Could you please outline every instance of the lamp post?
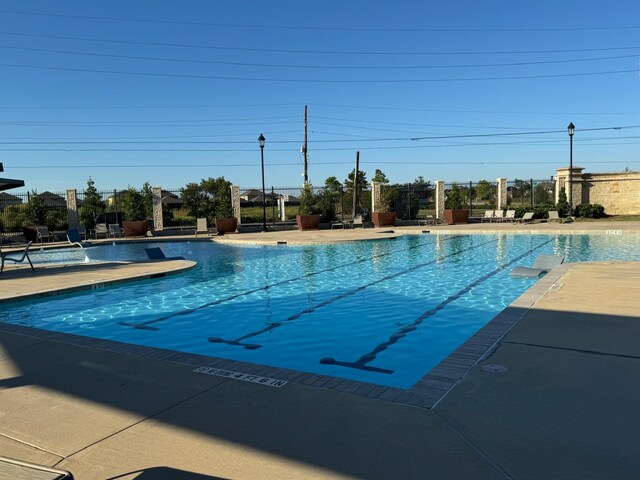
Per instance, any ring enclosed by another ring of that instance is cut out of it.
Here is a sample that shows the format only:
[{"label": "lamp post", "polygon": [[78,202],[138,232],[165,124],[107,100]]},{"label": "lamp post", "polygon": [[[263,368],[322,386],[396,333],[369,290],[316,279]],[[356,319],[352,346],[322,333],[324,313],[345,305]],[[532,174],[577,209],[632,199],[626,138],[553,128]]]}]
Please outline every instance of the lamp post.
[{"label": "lamp post", "polygon": [[265,191],[264,168],[264,154],[265,138],[262,132],[258,138],[259,145],[261,150],[261,158],[262,180],[262,196],[263,218],[263,222],[262,231],[265,232],[267,231],[266,220],[266,214]]},{"label": "lamp post", "polygon": [[569,176],[569,194],[568,198],[569,208],[569,212],[567,220],[572,221],[572,217],[573,201],[572,203],[573,184],[572,179],[573,171],[572,152],[573,136],[575,128],[574,124],[571,122],[568,126],[568,132],[570,140],[570,153]]}]

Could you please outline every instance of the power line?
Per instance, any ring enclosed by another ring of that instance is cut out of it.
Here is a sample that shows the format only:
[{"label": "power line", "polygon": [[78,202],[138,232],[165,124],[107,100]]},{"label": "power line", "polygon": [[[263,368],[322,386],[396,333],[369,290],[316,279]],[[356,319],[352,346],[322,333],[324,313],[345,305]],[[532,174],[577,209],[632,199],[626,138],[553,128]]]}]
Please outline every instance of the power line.
[{"label": "power line", "polygon": [[431,65],[373,65],[369,66],[347,65],[312,65],[290,64],[272,64],[229,61],[198,60],[178,58],[156,57],[95,53],[49,49],[0,45],[0,48],[50,53],[55,53],[84,56],[158,61],[221,65],[298,69],[312,69],[335,70],[343,69],[368,70],[413,70],[436,69],[481,68],[503,67],[537,65],[576,63],[632,58],[637,58],[636,54],[588,58],[539,61],[479,64]]},{"label": "power line", "polygon": [[514,28],[505,29],[497,28],[483,29],[475,28],[408,28],[344,27],[321,27],[290,25],[242,24],[230,23],[218,23],[194,21],[165,20],[99,16],[77,15],[9,10],[0,10],[0,13],[23,15],[93,20],[128,22],[156,24],[184,25],[218,27],[282,30],[311,31],[343,31],[366,32],[406,32],[455,33],[470,32],[477,33],[486,32],[490,33],[503,32],[509,33],[530,32],[580,31],[636,30],[640,26],[621,26],[581,27],[560,27]]},{"label": "power line", "polygon": [[143,72],[91,69],[85,69],[62,67],[47,67],[43,66],[0,63],[1,67],[33,69],[54,71],[75,72],[139,76],[163,77],[168,78],[184,78],[217,80],[250,81],[286,83],[355,84],[378,84],[456,82],[533,79],[594,76],[611,75],[637,72],[637,70],[622,70],[560,74],[527,75],[521,76],[475,77],[443,78],[433,79],[355,79],[347,80],[325,79],[302,79],[280,78],[237,77],[229,76],[195,75]]},{"label": "power line", "polygon": [[83,41],[129,45],[137,45],[184,48],[258,52],[314,54],[341,55],[366,55],[379,56],[390,55],[394,56],[405,55],[499,55],[532,54],[567,53],[627,50],[639,50],[640,46],[606,47],[598,48],[574,49],[532,50],[508,51],[489,51],[431,52],[427,51],[415,52],[398,51],[382,52],[378,51],[316,50],[288,49],[278,49],[205,45],[130,41],[81,37],[60,36],[0,31],[1,35],[41,38],[47,38],[63,40]]}]

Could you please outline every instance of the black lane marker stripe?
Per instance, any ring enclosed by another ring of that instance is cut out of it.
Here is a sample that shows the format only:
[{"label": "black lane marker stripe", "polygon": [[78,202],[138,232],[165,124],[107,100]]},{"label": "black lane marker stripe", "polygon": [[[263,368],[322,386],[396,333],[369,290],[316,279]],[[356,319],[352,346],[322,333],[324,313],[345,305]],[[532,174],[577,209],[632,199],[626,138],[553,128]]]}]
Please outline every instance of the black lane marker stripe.
[{"label": "black lane marker stripe", "polygon": [[[382,258],[397,253],[406,252],[425,245],[421,243],[404,249],[393,250],[389,252],[373,256],[364,256],[348,263],[344,263],[339,265],[315,272],[308,273],[300,276],[285,280],[269,285],[269,284],[250,290],[238,293],[224,298],[209,302],[194,308],[185,309],[168,315],[144,322],[137,323],[129,322],[118,322],[119,325],[140,329],[156,331],[160,329],[151,325],[182,315],[190,314],[203,309],[230,301],[234,299],[285,284],[293,282],[309,277],[336,270],[373,259]],[[456,238],[461,236],[452,236],[451,238]]]},{"label": "black lane marker stripe", "polygon": [[[461,250],[447,255],[443,255],[435,259],[422,264],[419,264],[402,271],[391,274],[374,281],[343,293],[297,313],[292,315],[283,321],[270,323],[260,330],[248,333],[236,339],[229,340],[218,337],[209,337],[208,341],[215,343],[223,343],[236,346],[241,346],[247,349],[255,349],[263,347],[259,344],[246,344],[242,343],[243,340],[257,336],[277,328],[288,322],[294,321],[302,316],[313,312],[321,308],[362,291],[369,287],[430,265],[438,262],[450,257],[456,256],[468,251],[498,241],[496,240],[490,240],[490,241]],[[452,239],[457,237],[451,237],[447,240]]]},{"label": "black lane marker stripe", "polygon": [[538,249],[551,242],[553,240],[548,240],[520,255],[503,265],[479,278],[456,293],[443,301],[435,307],[421,314],[413,323],[398,330],[391,335],[387,341],[380,344],[371,351],[363,355],[355,362],[339,361],[331,357],[322,358],[319,363],[330,365],[336,365],[363,370],[388,374],[393,374],[393,370],[370,366],[366,364],[371,362],[382,352],[416,329],[424,320],[440,311],[448,304],[458,299],[476,286],[482,283],[516,262]]}]

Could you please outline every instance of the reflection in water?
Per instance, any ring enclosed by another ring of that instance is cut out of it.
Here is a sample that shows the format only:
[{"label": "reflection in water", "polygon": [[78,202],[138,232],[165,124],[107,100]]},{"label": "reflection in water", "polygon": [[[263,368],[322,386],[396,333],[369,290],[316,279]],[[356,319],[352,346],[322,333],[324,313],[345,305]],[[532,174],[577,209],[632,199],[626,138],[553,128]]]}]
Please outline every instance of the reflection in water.
[{"label": "reflection in water", "polygon": [[496,263],[499,264],[503,263],[506,255],[506,246],[507,242],[506,239],[506,235],[498,235],[497,239],[496,256]]}]

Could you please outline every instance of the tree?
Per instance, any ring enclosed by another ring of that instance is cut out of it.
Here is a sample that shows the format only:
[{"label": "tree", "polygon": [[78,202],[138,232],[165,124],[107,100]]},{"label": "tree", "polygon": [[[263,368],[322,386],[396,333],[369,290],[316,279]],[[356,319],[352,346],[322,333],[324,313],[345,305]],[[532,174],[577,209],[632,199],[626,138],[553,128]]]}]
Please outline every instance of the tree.
[{"label": "tree", "polygon": [[325,181],[325,189],[326,189],[333,193],[337,193],[341,192],[342,188],[342,184],[339,182],[335,176],[329,176]]},{"label": "tree", "polygon": [[143,220],[146,218],[146,214],[143,196],[141,192],[129,185],[122,200],[122,206],[125,214],[125,218],[130,221]]},{"label": "tree", "polygon": [[95,182],[89,177],[86,188],[83,195],[83,199],[79,208],[80,223],[84,225],[87,228],[95,228],[95,219],[100,213],[104,213],[105,209],[105,203],[95,187]]},{"label": "tree", "polygon": [[385,174],[379,169],[376,169],[375,172],[372,182],[378,182],[384,184],[390,183],[389,182],[389,181]]},{"label": "tree", "polygon": [[[358,192],[359,192],[367,188],[368,183],[366,177],[366,172],[362,171],[359,171],[357,176],[356,185]],[[354,183],[355,169],[349,173],[347,178],[344,182],[344,186],[349,190],[353,191]]]},{"label": "tree", "polygon": [[[530,191],[531,186],[529,181],[515,179],[513,187],[518,192],[521,199],[521,205],[525,204],[525,199],[528,195]],[[512,193],[512,198],[514,196]]]},{"label": "tree", "polygon": [[38,195],[36,190],[32,190],[30,198],[25,211],[25,219],[29,224],[34,225],[41,225],[45,224],[47,211],[47,208],[44,201],[40,195]]},{"label": "tree", "polygon": [[476,199],[483,201],[493,201],[495,193],[493,185],[489,181],[485,180],[480,180],[476,186]]},{"label": "tree", "polygon": [[564,186],[562,189],[561,187],[558,197],[558,202],[556,205],[557,210],[560,215],[566,215],[569,213],[570,209],[565,190]]},{"label": "tree", "polygon": [[425,180],[423,176],[418,176],[414,181],[413,183],[416,185],[423,185],[431,183],[426,181]]},{"label": "tree", "polygon": [[141,192],[142,201],[145,213],[145,218],[153,218],[153,190],[148,181],[143,184],[140,194]]},{"label": "tree", "polygon": [[233,213],[230,188],[232,183],[223,177],[219,177],[215,179],[211,177],[207,179],[201,179],[199,184],[193,183],[189,183],[180,190],[181,198],[184,203],[189,215],[193,217],[205,217],[208,221],[212,223],[216,217],[221,218],[228,218],[233,217]]},{"label": "tree", "polygon": [[313,193],[313,188],[312,183],[306,182],[301,190],[301,194],[299,200],[300,202],[298,210],[299,215],[303,215],[303,216],[315,214],[316,212],[316,202]]},{"label": "tree", "polygon": [[545,182],[541,182],[537,184],[534,190],[534,196],[536,204],[547,203],[552,203],[552,196],[554,189],[554,183],[549,181]]},{"label": "tree", "polygon": [[464,205],[465,195],[463,190],[457,183],[453,183],[451,187],[446,196],[446,208],[455,210],[462,209]]}]

